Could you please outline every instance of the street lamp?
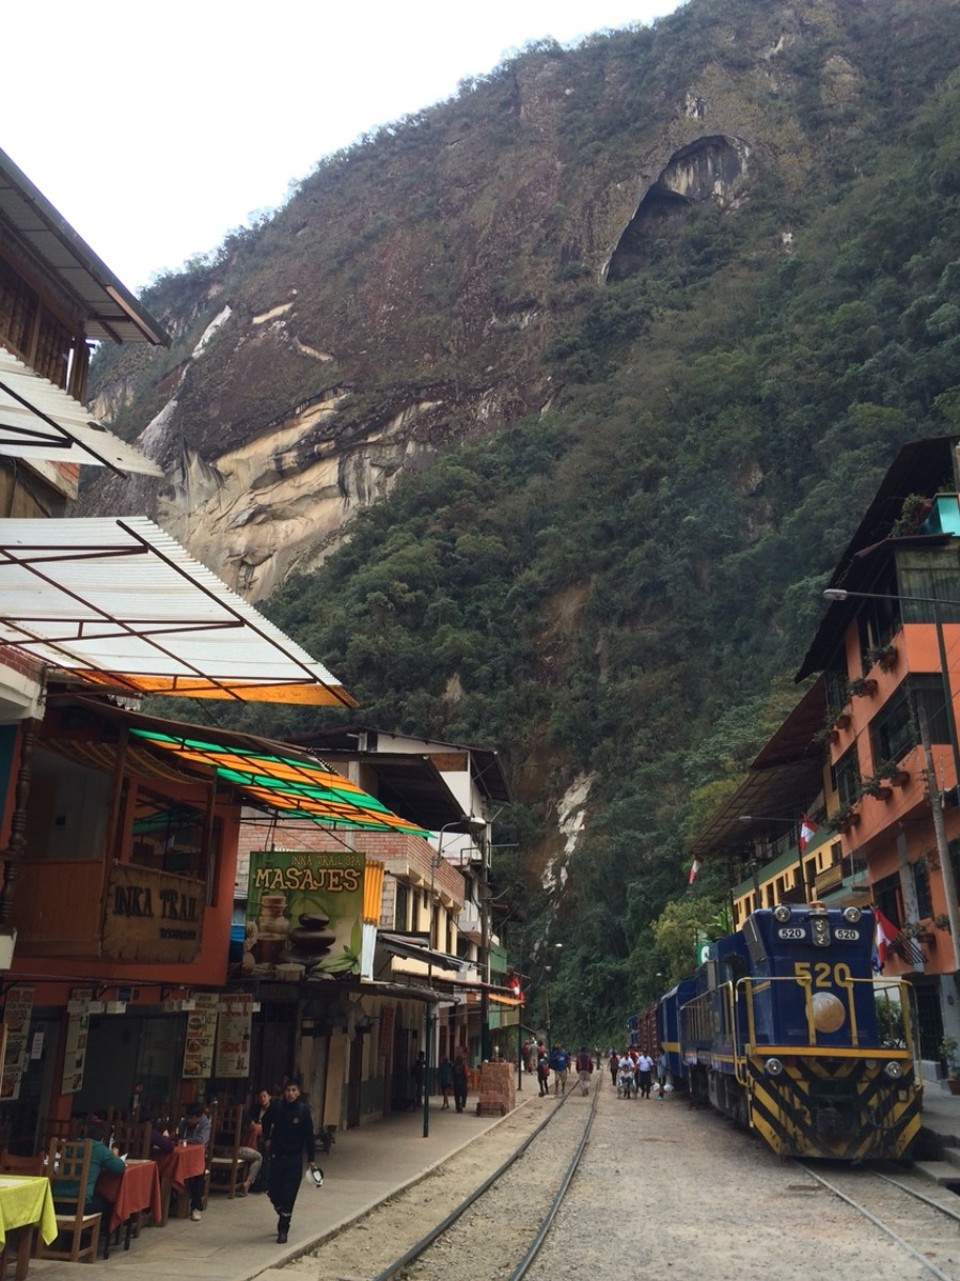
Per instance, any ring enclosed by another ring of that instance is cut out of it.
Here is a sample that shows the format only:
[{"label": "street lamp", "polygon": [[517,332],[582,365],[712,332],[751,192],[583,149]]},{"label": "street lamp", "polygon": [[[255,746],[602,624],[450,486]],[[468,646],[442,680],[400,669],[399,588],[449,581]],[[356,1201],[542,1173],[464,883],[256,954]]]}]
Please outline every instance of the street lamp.
[{"label": "street lamp", "polygon": [[[955,773],[955,787],[960,789],[960,751],[958,747],[956,723],[940,611],[940,606],[945,603],[960,606],[960,602],[943,601],[935,597],[864,592],[830,587],[823,592],[824,600],[840,603],[849,599],[887,600],[932,605],[949,741]],[[942,812],[931,791],[931,807],[954,955],[954,970],[960,969],[960,911],[957,900],[957,889],[946,839]],[[921,731],[928,773],[935,780],[932,754],[926,729],[926,716],[922,714]],[[918,719],[924,709],[918,707]]]},{"label": "street lamp", "polygon": [[[431,854],[430,867],[428,962],[427,982],[428,988],[432,989],[432,958],[435,947],[436,920],[435,877],[443,857],[444,835],[455,827],[470,827],[482,822],[473,815],[452,820],[438,829],[438,849]],[[423,1099],[423,1122],[422,1137],[429,1138],[429,1099],[431,1090],[433,1063],[433,1044],[437,1022],[436,1014],[427,1013],[425,1019],[425,1057]],[[426,1009],[436,1008],[428,1002]]]}]

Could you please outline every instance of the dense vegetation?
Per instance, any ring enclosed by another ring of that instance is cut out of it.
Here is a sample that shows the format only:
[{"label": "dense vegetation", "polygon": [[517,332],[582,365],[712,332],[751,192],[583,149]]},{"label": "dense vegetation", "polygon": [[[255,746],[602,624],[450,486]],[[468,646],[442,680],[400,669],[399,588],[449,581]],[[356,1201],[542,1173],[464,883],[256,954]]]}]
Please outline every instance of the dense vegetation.
[{"label": "dense vegetation", "polygon": [[[572,168],[608,165],[635,113],[663,105],[696,67],[757,59],[761,40],[750,35],[760,21],[802,31],[778,64],[798,88],[779,108],[815,162],[791,189],[761,156],[738,208],[693,207],[651,244],[643,272],[614,285],[601,284],[572,253],[554,265],[560,298],[544,360],[558,392],[547,414],[520,416],[500,433],[445,449],[427,470],[404,475],[389,499],[356,518],[349,542],[315,575],[290,581],[265,609],[333,669],[360,702],[363,721],[501,749],[516,797],[497,822],[496,894],[513,908],[504,935],[529,973],[539,974],[551,943],[564,943],[550,993],[555,1025],[571,1036],[619,1037],[625,1014],[690,961],[696,928],[706,928],[723,899],[723,869],[705,867],[694,891],[685,892],[685,848],[797,696],[792,680],[819,613],[819,589],[900,443],[960,428],[960,5],[841,1],[832,21],[804,29],[806,4],[771,6],[768,0],[693,0],[657,29],[595,39],[573,52],[538,48],[523,57],[575,60],[579,92],[562,122]],[[430,115],[335,161],[343,171],[373,174],[386,154],[398,170],[403,148],[431,150]],[[468,88],[450,108],[510,143],[510,118],[501,118],[512,81],[505,73]],[[557,804],[566,786],[591,778],[586,825],[568,864],[558,834]],[[590,99],[616,67],[635,88],[613,113],[597,114]],[[424,332],[441,326],[460,295],[438,282]],[[436,219],[428,191],[383,216]],[[837,64],[851,67],[857,92],[834,92]],[[505,290],[522,301],[525,267],[519,262]],[[453,344],[443,351],[444,376],[456,376]],[[304,217],[295,200],[282,219]]]}]

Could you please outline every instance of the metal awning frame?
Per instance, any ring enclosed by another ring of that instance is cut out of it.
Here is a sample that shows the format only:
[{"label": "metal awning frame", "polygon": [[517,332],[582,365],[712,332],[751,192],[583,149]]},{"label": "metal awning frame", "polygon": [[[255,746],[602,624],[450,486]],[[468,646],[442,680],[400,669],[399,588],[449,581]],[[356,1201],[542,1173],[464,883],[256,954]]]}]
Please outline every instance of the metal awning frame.
[{"label": "metal awning frame", "polygon": [[[101,683],[110,683],[135,694],[156,693],[220,697],[244,701],[243,692],[321,685],[328,693],[328,702],[351,707],[355,703],[339,686],[323,680],[275,628],[268,629],[259,613],[226,588],[215,591],[143,534],[129,521],[116,519],[116,527],[132,542],[97,546],[62,543],[25,544],[15,548],[2,540],[4,522],[0,520],[0,567],[14,565],[79,608],[74,618],[52,619],[39,612],[35,615],[4,615],[0,595],[0,643],[12,649],[21,649],[50,664]],[[119,618],[87,595],[69,587],[54,576],[53,567],[82,561],[140,557],[153,557],[215,607],[219,617],[184,616],[177,618],[139,617]],[[207,632],[211,634],[245,629],[278,652],[300,676],[218,678],[159,639],[188,633]],[[180,673],[121,672],[81,657],[75,647],[96,641],[129,637],[148,646],[156,655],[183,669]],[[45,631],[38,625],[46,621],[56,622],[61,630]],[[55,527],[65,522],[43,522]]]}]

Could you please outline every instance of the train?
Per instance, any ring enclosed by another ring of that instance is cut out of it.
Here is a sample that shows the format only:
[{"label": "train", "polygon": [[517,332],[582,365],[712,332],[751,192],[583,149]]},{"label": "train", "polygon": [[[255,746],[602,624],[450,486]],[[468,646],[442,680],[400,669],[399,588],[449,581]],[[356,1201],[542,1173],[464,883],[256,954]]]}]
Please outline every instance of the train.
[{"label": "train", "polygon": [[907,981],[881,978],[873,969],[875,923],[872,910],[850,906],[833,908],[816,902],[760,908],[748,916],[740,930],[711,942],[704,962],[629,1021],[631,1040],[656,1058],[663,1051],[675,1089],[686,1091],[692,1102],[708,1104],[758,1135],[777,1155],[856,1162],[871,1159],[907,1159],[920,1131],[923,1081],[914,993]]}]

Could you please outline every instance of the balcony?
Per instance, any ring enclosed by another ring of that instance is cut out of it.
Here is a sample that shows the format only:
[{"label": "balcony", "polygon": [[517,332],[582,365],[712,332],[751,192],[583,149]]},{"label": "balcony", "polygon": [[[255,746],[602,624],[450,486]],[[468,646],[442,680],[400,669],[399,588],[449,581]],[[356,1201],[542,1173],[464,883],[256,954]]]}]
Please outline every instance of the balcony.
[{"label": "balcony", "polygon": [[482,943],[482,920],[479,914],[479,910],[474,907],[469,907],[458,915],[457,923],[458,933],[476,943]]}]

